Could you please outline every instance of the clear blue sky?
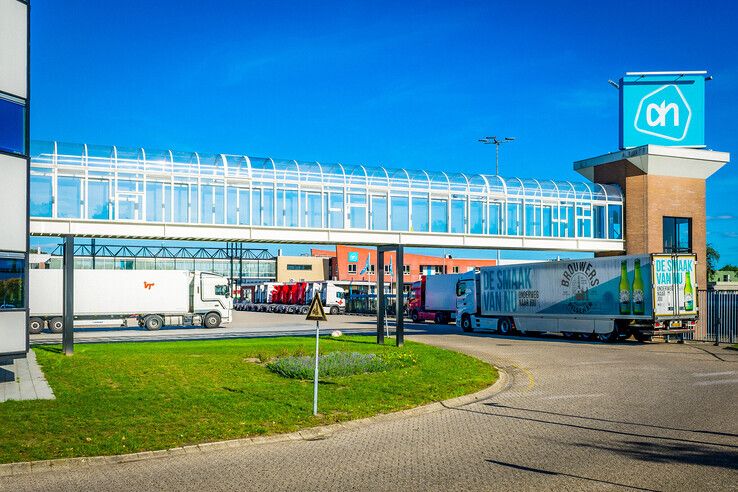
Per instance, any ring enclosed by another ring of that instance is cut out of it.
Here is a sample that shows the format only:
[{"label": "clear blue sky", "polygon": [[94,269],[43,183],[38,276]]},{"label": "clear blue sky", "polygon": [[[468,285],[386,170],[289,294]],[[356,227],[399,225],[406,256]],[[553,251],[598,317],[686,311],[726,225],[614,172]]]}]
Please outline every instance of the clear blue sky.
[{"label": "clear blue sky", "polygon": [[[494,147],[475,142],[483,135],[512,135],[518,140],[502,149],[502,175],[582,180],[572,169],[572,161],[617,150],[617,92],[606,83],[627,71],[708,69],[715,79],[707,84],[706,142],[711,149],[738,153],[738,133],[734,118],[738,105],[737,3],[677,1],[547,2],[385,2],[114,1],[32,0],[32,138],[67,141],[248,154],[299,159],[493,173]],[[738,170],[733,163],[708,180],[708,237],[727,262],[738,263]]]}]

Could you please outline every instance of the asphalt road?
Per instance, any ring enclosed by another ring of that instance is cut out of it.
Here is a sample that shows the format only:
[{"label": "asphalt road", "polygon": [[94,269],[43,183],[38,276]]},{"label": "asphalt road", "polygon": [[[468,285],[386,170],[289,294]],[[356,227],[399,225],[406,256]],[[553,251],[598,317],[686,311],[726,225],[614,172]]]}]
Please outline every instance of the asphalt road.
[{"label": "asphalt road", "polygon": [[362,490],[733,490],[738,489],[738,352],[713,348],[710,344],[619,343],[614,345],[566,341],[561,338],[504,338],[489,334],[436,334],[430,325],[426,335],[413,335],[412,339],[469,353],[503,368],[511,376],[508,388],[485,401],[422,415],[341,431],[323,440],[286,442],[176,456],[108,466],[96,466],[10,477],[0,483],[0,490]]},{"label": "asphalt road", "polygon": [[[209,329],[202,327],[165,327],[157,331],[149,331],[138,326],[135,321],[129,320],[127,327],[122,328],[119,321],[108,321],[104,324],[92,325],[75,325],[75,343],[89,343],[131,341],[158,341],[237,338],[294,335],[313,335],[315,331],[315,321],[306,321],[303,315],[233,311],[233,321],[215,329]],[[376,317],[351,315],[328,315],[328,320],[321,323],[321,331],[327,333],[336,329],[346,333],[376,333]],[[453,325],[438,326],[431,323],[414,325],[408,322],[406,329],[408,333],[456,333],[460,331]],[[63,335],[44,332],[30,336],[32,344],[40,344],[61,343]],[[392,322],[389,329],[394,330]]]}]

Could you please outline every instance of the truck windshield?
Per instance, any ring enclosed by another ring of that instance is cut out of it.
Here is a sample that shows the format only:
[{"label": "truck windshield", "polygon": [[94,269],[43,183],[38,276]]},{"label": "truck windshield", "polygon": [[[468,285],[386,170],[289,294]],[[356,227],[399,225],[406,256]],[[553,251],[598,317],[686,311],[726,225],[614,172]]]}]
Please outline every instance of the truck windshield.
[{"label": "truck windshield", "polygon": [[461,281],[457,282],[456,289],[456,296],[460,296],[464,295],[466,289],[466,285],[465,282]]},{"label": "truck windshield", "polygon": [[215,288],[215,295],[222,296],[228,296],[228,286],[226,285],[216,285]]}]

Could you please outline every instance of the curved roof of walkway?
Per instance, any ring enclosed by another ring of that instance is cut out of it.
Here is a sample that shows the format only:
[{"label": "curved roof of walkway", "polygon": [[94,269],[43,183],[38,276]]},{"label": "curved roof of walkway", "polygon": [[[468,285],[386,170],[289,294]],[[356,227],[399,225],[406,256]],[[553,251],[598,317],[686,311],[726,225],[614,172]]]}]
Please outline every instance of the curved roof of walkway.
[{"label": "curved roof of walkway", "polygon": [[510,198],[550,198],[622,202],[622,193],[617,186],[583,182],[525,179],[487,174],[471,174],[398,168],[289,160],[231,154],[207,154],[166,150],[42,141],[32,141],[31,156],[33,162],[40,163],[56,158],[58,164],[94,167],[99,170],[138,171],[169,173],[194,173],[204,176],[243,177],[258,181],[287,181],[309,183],[321,183],[325,186],[357,188],[374,187],[418,191],[461,192],[477,194],[504,195]]}]

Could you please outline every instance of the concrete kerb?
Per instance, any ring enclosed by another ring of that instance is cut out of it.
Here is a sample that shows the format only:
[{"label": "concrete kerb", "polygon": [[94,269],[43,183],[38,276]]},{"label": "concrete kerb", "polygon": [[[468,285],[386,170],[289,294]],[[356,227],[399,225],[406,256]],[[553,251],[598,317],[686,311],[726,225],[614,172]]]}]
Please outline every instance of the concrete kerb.
[{"label": "concrete kerb", "polygon": [[495,367],[498,372],[498,379],[493,385],[475,393],[441,401],[434,402],[401,411],[305,429],[289,433],[266,436],[259,436],[190,445],[167,449],[108,456],[81,457],[0,464],[0,477],[4,477],[46,472],[61,469],[82,468],[101,465],[111,465],[163,458],[176,455],[202,453],[229,448],[238,448],[292,441],[309,441],[326,439],[337,432],[366,427],[379,423],[393,421],[432,413],[446,409],[454,409],[485,400],[507,389],[512,378],[501,368]]}]

